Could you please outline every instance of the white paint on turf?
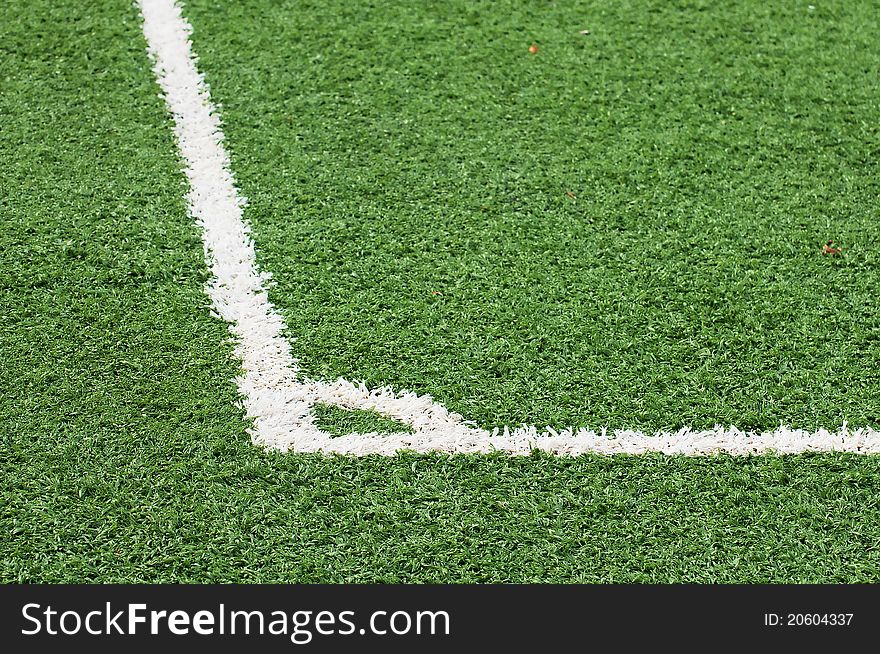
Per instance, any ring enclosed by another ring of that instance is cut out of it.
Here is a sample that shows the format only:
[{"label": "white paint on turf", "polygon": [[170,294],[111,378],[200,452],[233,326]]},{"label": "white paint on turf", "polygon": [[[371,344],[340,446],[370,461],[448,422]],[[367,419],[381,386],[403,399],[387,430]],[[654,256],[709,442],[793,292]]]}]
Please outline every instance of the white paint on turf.
[{"label": "white paint on turf", "polygon": [[[291,353],[282,317],[268,299],[266,285],[269,275],[257,269],[252,238],[241,213],[246,202],[237,192],[223,138],[219,116],[210,99],[208,88],[197,69],[189,38],[191,29],[174,0],[139,0],[143,18],[143,28],[159,85],[174,122],[174,129],[189,185],[187,197],[191,215],[201,229],[206,256],[212,276],[207,288],[214,310],[228,323],[243,370],[236,380],[247,415],[255,421],[251,434],[254,443],[284,451],[391,455],[402,449],[464,453],[500,451],[523,456],[536,449],[563,455],[662,452],[668,454],[699,455],[724,452],[740,456],[764,452],[843,451],[858,453],[880,453],[880,432],[868,429],[807,432],[783,427],[765,433],[747,433],[734,428],[649,434],[629,430],[599,431],[526,427],[482,430],[427,396],[385,388],[369,389],[342,379],[330,383],[303,378]],[[317,403],[374,411],[409,425],[414,433],[354,434],[335,438],[317,428],[311,408]]]},{"label": "white paint on turf", "polygon": [[370,390],[341,379],[331,383],[301,379],[287,339],[283,335],[285,323],[268,299],[265,284],[269,276],[256,268],[253,242],[241,212],[245,202],[237,192],[224,143],[218,112],[211,103],[207,86],[197,70],[188,37],[191,29],[173,0],[142,0],[143,28],[154,63],[154,69],[175,126],[175,132],[189,183],[188,200],[190,214],[200,227],[212,276],[207,289],[215,311],[228,322],[236,342],[235,352],[242,364],[242,372],[236,380],[248,416],[254,419],[253,442],[284,450],[315,451],[332,447],[336,442],[315,426],[311,407],[318,401],[352,409],[372,409],[411,425],[421,437],[441,438],[469,436],[473,430],[464,420],[426,397],[410,393],[397,394],[386,388]]}]

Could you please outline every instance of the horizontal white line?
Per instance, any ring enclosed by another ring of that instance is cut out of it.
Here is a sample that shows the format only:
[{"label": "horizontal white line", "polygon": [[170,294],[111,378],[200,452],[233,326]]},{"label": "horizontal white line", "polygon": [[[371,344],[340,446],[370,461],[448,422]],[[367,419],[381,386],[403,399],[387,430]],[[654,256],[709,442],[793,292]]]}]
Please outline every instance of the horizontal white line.
[{"label": "horizontal white line", "polygon": [[[342,380],[324,382],[302,379],[284,334],[285,322],[268,299],[265,285],[268,275],[258,270],[250,231],[241,214],[245,202],[236,189],[217,111],[211,102],[207,86],[197,70],[188,35],[192,31],[174,0],[140,0],[144,31],[157,79],[174,122],[174,129],[189,185],[187,196],[190,214],[200,227],[212,278],[207,287],[215,311],[228,323],[236,342],[235,352],[242,364],[242,373],[236,380],[247,416],[255,421],[251,434],[254,443],[284,451],[391,455],[403,449],[454,453],[503,452],[524,456],[536,449],[566,456],[593,452],[605,454],[660,452],[668,454],[699,455],[723,452],[739,456],[767,452],[841,451],[864,454],[880,452],[880,432],[864,429],[808,432],[781,427],[771,432],[747,433],[732,427],[648,435],[634,431],[555,430],[526,427],[489,431],[481,429],[424,395],[397,393],[388,388],[371,389]],[[352,409],[369,409],[410,425],[414,433],[356,434],[335,438],[316,427],[312,408],[317,402]]]},{"label": "horizontal white line", "polygon": [[332,444],[322,446],[319,451],[359,455],[370,454],[390,455],[401,450],[411,450],[419,452],[437,451],[453,453],[477,453],[502,452],[514,455],[527,455],[537,450],[565,456],[574,456],[587,453],[637,455],[654,452],[670,455],[700,456],[724,453],[743,456],[766,453],[793,454],[807,452],[847,452],[861,454],[880,454],[880,433],[868,429],[850,430],[845,426],[834,432],[823,430],[812,432],[781,427],[773,431],[754,433],[719,427],[710,430],[694,431],[683,429],[677,432],[661,432],[651,435],[637,431],[623,430],[594,432],[586,429],[557,432],[551,428],[539,430],[534,427],[489,432],[477,431],[465,434],[422,433],[408,434],[371,435],[354,434],[334,439]]}]

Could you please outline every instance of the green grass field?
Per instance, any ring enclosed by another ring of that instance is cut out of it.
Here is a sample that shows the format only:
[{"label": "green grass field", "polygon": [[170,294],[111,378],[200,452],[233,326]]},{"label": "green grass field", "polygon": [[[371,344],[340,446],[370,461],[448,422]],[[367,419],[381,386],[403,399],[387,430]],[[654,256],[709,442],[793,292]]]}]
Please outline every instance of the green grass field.
[{"label": "green grass field", "polygon": [[[294,3],[193,1],[187,4],[201,66],[222,109],[234,169],[250,207],[262,267],[275,273],[274,303],[283,311],[306,373],[323,379],[343,376],[425,392],[487,428],[505,424],[645,428],[711,427],[717,423],[759,428],[880,424],[880,233],[876,228],[880,178],[880,48],[877,4],[857,3],[808,11],[808,4],[738,3],[734,10],[707,3],[584,3],[520,2]],[[834,260],[819,254],[827,239],[838,240],[847,254]]]},{"label": "green grass field", "polygon": [[[384,3],[189,0],[184,7],[200,62],[221,115],[261,266],[275,275],[270,297],[283,314],[305,373],[326,380],[339,376],[425,392],[484,427],[521,424],[658,429],[733,423],[741,428],[880,426],[880,325],[877,210],[880,139],[880,23],[877,3],[638,3],[491,2]],[[13,582],[874,582],[880,579],[880,457],[839,454],[752,457],[419,455],[362,458],[270,453],[252,445],[233,379],[239,370],[225,324],[209,314],[203,246],[185,206],[186,186],[167,113],[152,72],[137,10],[128,0],[63,3],[18,0],[0,5],[0,534],[0,581]],[[323,428],[336,433],[373,428],[369,418],[326,407],[316,411]],[[828,238],[844,248],[841,257],[819,254]]]}]

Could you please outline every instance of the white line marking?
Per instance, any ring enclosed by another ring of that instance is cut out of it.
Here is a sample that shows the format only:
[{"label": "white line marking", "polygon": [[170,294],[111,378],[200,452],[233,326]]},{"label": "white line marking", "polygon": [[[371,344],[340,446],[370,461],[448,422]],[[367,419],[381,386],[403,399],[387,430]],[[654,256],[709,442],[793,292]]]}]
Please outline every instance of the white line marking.
[{"label": "white line marking", "polygon": [[[653,435],[627,430],[580,430],[527,427],[495,429],[491,432],[481,429],[424,395],[394,391],[389,388],[371,389],[340,379],[332,383],[302,379],[284,334],[285,322],[268,299],[265,283],[270,275],[258,271],[250,231],[241,214],[245,201],[237,192],[223,138],[219,116],[210,99],[208,88],[196,67],[189,39],[191,29],[174,0],[140,0],[144,31],[157,79],[174,122],[176,137],[190,187],[187,196],[190,214],[200,227],[212,279],[206,289],[216,312],[227,322],[236,342],[235,353],[242,363],[242,372],[236,379],[247,416],[255,421],[251,434],[254,443],[284,451],[391,455],[402,449],[459,453],[502,451],[523,456],[536,449],[563,455],[661,452],[668,454],[699,455],[723,452],[740,456],[764,452],[843,451],[857,453],[880,453],[880,432],[867,429],[807,432],[782,426],[772,432],[748,433],[732,427],[698,431],[659,432]],[[312,407],[318,402],[350,409],[371,409],[411,426],[415,433],[353,434],[334,439],[315,425]]]}]

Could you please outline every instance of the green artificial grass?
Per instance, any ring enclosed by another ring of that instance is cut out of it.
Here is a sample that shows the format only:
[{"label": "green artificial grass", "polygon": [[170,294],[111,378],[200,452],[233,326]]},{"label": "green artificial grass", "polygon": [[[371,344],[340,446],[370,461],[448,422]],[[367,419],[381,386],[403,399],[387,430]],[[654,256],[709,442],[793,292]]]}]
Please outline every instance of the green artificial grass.
[{"label": "green artificial grass", "polygon": [[[880,17],[872,3],[818,3],[602,2],[304,2],[191,0],[185,11],[194,26],[194,46],[223,115],[236,176],[250,203],[245,216],[254,224],[260,264],[276,276],[270,297],[286,318],[306,374],[319,378],[348,378],[426,393],[485,428],[520,424],[653,429],[725,425],[765,429],[880,425],[880,267],[878,221],[880,126]],[[844,249],[841,257],[820,254],[829,238]]]},{"label": "green artificial grass", "polygon": [[315,421],[320,429],[336,437],[354,433],[364,434],[373,433],[412,432],[412,428],[407,425],[381,415],[374,411],[362,410],[349,410],[334,406],[320,403],[313,406]]},{"label": "green artificial grass", "polygon": [[[656,455],[580,458],[413,455],[355,458],[269,453],[251,445],[232,379],[238,373],[224,325],[208,314],[202,244],[184,209],[185,186],[167,117],[150,70],[136,12],[128,0],[97,3],[37,0],[0,5],[0,331],[0,582],[876,582],[880,576],[880,458],[845,455],[681,458]],[[258,161],[279,156],[270,150],[249,150],[242,110],[230,106],[230,142],[252,201],[265,263],[277,257],[282,224],[269,225],[266,203],[283,201],[255,182]],[[841,281],[870,258],[859,228],[838,238],[848,247],[846,259],[813,261],[816,271]],[[304,6],[296,15],[311,15],[303,40],[334,13]],[[297,98],[287,75],[264,91]],[[339,279],[326,262],[311,272],[317,284]],[[200,48],[205,45],[207,18],[193,9]],[[348,424],[338,412],[320,409],[328,426]],[[841,39],[856,49],[848,24],[841,15]],[[316,230],[325,228],[314,207],[296,218],[314,217]],[[444,296],[430,296],[426,302],[448,302],[457,296],[444,287]],[[548,38],[527,33],[522,42],[538,41],[547,53]],[[222,99],[229,82],[209,78]],[[295,330],[297,350],[312,337]],[[316,167],[295,175],[328,175]],[[507,7],[499,7],[498,20],[509,20]],[[255,105],[254,124],[266,119]],[[814,255],[812,235],[802,246]],[[388,180],[375,197],[395,187]],[[291,145],[283,156],[301,156]],[[313,356],[314,366],[333,358]],[[867,331],[873,314],[860,318]],[[340,251],[339,266],[352,266]]]}]

